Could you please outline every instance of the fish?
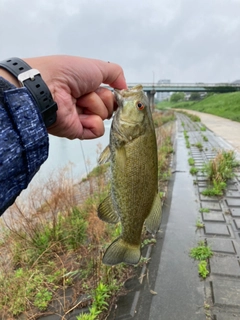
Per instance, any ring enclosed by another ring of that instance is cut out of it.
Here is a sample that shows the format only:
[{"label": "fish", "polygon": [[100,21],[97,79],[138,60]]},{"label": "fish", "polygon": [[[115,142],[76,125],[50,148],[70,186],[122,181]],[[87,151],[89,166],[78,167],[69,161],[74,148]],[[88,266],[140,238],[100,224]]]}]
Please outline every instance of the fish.
[{"label": "fish", "polygon": [[103,151],[99,159],[99,165],[110,160],[111,166],[111,186],[109,194],[98,207],[98,217],[104,221],[110,223],[114,223],[121,222],[121,235],[111,243],[105,252],[102,260],[105,265],[115,265],[123,262],[127,264],[136,265],[140,261],[141,255],[141,238],[144,222],[147,230],[154,235],[158,230],[161,222],[162,210],[161,198],[158,192],[158,166],[157,145],[154,125],[150,108],[149,101],[143,90],[142,85],[138,85],[132,88],[120,90],[114,88],[114,92],[118,106],[113,118],[110,133],[110,143]]}]

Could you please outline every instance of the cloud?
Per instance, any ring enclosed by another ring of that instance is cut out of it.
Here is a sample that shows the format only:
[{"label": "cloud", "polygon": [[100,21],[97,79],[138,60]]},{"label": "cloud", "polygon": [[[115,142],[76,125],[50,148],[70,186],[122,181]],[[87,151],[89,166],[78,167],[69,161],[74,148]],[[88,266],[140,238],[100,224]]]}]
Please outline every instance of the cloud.
[{"label": "cloud", "polygon": [[0,0],[0,6],[1,18],[0,22],[1,38],[1,45],[0,58],[5,58],[11,56],[18,56],[22,57],[51,54],[70,54],[96,58],[119,63],[124,68],[126,77],[129,82],[151,82],[155,80],[166,78],[174,82],[217,82],[232,81],[239,78],[240,72],[239,62],[240,50],[239,38],[240,30],[240,21],[236,13],[240,11],[240,2],[236,0],[151,0],[147,1],[127,0],[68,0],[48,1],[44,0],[37,2],[29,0]]}]

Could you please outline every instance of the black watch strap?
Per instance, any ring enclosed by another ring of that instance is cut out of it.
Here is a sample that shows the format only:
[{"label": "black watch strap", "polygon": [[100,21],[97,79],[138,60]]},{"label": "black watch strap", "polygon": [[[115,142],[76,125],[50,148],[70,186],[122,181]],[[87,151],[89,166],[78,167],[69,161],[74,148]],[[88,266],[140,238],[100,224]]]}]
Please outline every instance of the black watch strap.
[{"label": "black watch strap", "polygon": [[53,99],[50,91],[45,83],[42,78],[38,70],[31,68],[27,63],[20,59],[16,57],[0,61],[0,67],[4,68],[18,79],[20,83],[28,89],[35,101],[38,106],[45,124],[47,128],[48,127],[55,123],[57,116],[56,112],[58,108],[56,103]]}]

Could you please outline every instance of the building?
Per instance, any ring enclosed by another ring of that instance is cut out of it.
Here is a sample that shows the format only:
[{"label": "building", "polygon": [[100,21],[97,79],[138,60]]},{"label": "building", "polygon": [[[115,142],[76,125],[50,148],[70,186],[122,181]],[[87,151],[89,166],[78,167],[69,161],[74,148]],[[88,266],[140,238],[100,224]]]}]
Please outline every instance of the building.
[{"label": "building", "polygon": [[[170,92],[157,92],[156,99],[159,101],[168,100],[170,97]],[[160,80],[156,83],[159,84],[169,84],[172,82],[168,79],[162,79],[164,80]]]}]

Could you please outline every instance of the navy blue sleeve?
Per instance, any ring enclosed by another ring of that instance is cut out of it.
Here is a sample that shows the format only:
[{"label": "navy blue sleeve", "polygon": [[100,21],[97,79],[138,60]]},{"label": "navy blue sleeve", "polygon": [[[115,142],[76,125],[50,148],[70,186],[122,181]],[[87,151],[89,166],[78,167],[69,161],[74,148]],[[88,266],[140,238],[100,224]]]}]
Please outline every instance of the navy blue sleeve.
[{"label": "navy blue sleeve", "polygon": [[26,88],[16,88],[0,77],[0,215],[13,203],[22,190],[26,188],[33,177],[39,169],[42,163],[47,159],[49,144],[47,131],[39,111],[29,92]]}]

